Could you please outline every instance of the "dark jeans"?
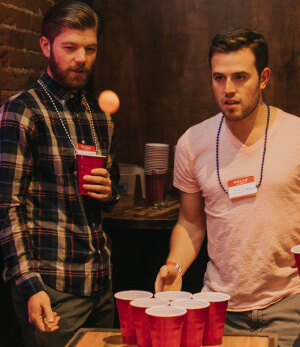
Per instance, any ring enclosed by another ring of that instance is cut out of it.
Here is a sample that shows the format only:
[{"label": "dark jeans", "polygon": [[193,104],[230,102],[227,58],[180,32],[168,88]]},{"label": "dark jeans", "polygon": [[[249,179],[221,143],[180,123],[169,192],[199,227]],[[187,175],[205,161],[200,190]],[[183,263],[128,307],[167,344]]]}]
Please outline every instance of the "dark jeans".
[{"label": "dark jeans", "polygon": [[17,316],[14,310],[12,298],[11,293],[11,283],[5,283],[2,277],[3,269],[3,261],[2,254],[0,248],[0,346],[20,347],[24,346],[22,338],[21,329]]},{"label": "dark jeans", "polygon": [[285,298],[276,303],[269,306],[263,309],[241,312],[227,312],[225,330],[226,333],[237,332],[258,333],[278,333],[278,347],[300,347],[300,293],[286,298]]}]

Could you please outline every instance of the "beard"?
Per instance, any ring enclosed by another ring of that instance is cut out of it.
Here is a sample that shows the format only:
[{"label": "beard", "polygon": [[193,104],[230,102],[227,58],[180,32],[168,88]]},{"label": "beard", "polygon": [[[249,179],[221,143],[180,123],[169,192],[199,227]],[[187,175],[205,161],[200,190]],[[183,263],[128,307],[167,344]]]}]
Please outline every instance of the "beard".
[{"label": "beard", "polygon": [[246,101],[248,102],[247,103],[243,103],[241,99],[241,101],[240,108],[238,112],[232,111],[226,111],[221,109],[222,112],[225,118],[226,119],[230,121],[239,121],[248,118],[254,111],[257,107],[260,102],[261,98],[260,90],[258,86],[253,93],[251,99]]},{"label": "beard", "polygon": [[[51,71],[53,77],[55,81],[61,85],[65,89],[72,90],[74,91],[83,88],[88,82],[91,72],[91,70],[85,67],[85,64],[76,65],[75,67],[65,69],[61,68],[59,64],[56,60],[52,50],[51,50],[49,59],[48,64]],[[84,72],[79,76],[72,76],[71,73],[75,71],[76,72]]]}]

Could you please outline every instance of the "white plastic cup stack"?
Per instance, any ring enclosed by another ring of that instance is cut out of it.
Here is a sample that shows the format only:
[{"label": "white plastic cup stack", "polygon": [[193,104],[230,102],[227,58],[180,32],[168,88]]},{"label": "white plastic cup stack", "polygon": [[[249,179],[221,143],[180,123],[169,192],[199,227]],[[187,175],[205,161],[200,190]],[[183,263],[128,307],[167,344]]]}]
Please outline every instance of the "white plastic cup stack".
[{"label": "white plastic cup stack", "polygon": [[169,159],[169,146],[168,144],[156,143],[149,143],[145,144],[145,163],[144,167],[145,173],[146,174],[152,175],[152,170],[157,169],[168,169]]},{"label": "white plastic cup stack", "polygon": [[152,174],[153,170],[158,170],[158,169],[167,171],[169,167],[169,145],[160,143],[146,143],[145,146],[145,155],[144,170],[146,179],[146,183],[147,197],[149,205],[153,205],[154,201],[154,197],[153,184]]}]

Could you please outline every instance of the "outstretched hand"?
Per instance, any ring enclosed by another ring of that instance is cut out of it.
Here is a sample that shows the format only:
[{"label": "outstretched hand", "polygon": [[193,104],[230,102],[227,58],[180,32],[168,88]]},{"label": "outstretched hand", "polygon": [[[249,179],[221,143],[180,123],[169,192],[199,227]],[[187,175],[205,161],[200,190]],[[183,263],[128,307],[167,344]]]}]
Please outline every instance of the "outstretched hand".
[{"label": "outstretched hand", "polygon": [[162,266],[156,278],[155,285],[155,292],[168,291],[180,291],[182,286],[182,278],[176,267],[172,265],[165,265],[163,266]]}]

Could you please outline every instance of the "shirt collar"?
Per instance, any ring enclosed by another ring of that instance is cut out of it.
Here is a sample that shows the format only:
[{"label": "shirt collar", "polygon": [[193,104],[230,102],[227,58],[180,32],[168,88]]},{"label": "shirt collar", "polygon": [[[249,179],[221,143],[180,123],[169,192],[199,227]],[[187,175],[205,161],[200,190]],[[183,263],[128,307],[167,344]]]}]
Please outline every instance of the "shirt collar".
[{"label": "shirt collar", "polygon": [[83,91],[84,90],[80,90],[76,93],[70,90],[62,88],[48,73],[44,71],[40,76],[40,80],[47,88],[62,104],[66,104],[70,99],[79,102],[81,102]]}]

